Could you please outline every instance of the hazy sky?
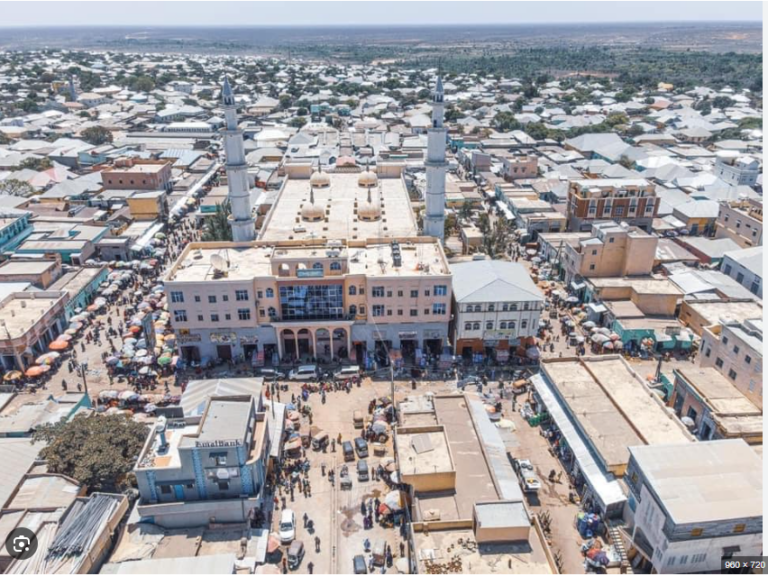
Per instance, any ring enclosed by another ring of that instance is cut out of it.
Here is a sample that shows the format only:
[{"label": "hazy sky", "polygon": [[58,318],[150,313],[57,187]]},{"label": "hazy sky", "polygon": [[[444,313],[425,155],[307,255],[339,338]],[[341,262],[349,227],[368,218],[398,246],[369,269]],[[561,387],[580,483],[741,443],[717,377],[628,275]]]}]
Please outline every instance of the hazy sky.
[{"label": "hazy sky", "polygon": [[353,2],[47,2],[0,2],[0,26],[138,25],[142,26],[259,25],[440,24],[621,22],[644,21],[762,21],[762,2],[715,2],[463,2],[375,2],[358,0]]}]

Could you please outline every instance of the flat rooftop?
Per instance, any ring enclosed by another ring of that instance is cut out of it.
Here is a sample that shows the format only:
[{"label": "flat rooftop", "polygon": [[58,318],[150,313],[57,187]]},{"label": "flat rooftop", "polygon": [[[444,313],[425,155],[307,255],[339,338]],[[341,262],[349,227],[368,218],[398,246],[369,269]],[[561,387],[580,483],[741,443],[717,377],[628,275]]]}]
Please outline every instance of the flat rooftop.
[{"label": "flat rooftop", "polygon": [[[466,542],[476,542],[473,530],[469,529],[436,530],[431,529],[427,532],[414,532],[414,542],[417,553],[416,559],[420,574],[439,573],[486,574],[552,574],[546,555],[545,547],[532,527],[528,542],[519,542],[500,544],[486,544],[467,547]],[[461,565],[458,570],[446,568],[445,572],[430,570],[429,565],[448,565],[454,559],[461,560]]]},{"label": "flat rooftop", "polygon": [[33,261],[21,261],[9,260],[0,267],[0,277],[4,276],[21,275],[33,275],[42,274],[51,269],[57,267],[57,262],[53,260]]},{"label": "flat rooftop", "polygon": [[681,445],[638,446],[629,449],[647,480],[650,487],[676,524],[692,524],[758,517],[762,515],[763,503],[763,472],[762,459],[743,440],[736,439],[692,443]]},{"label": "flat rooftop", "polygon": [[171,162],[165,162],[161,163],[137,163],[130,166],[117,166],[106,169],[102,172],[113,173],[143,173],[147,174],[156,173],[162,170],[167,165],[171,164]]},{"label": "flat rooftop", "polygon": [[210,400],[208,409],[201,424],[199,435],[196,440],[203,442],[210,442],[220,440],[242,440],[245,436],[252,411],[250,402],[219,399]]},{"label": "flat rooftop", "polygon": [[437,429],[399,428],[397,434],[398,439],[397,450],[401,473],[404,477],[410,475],[433,474],[453,471],[454,469],[445,431],[441,428]]},{"label": "flat rooftop", "polygon": [[620,288],[631,287],[637,294],[673,294],[682,296],[683,292],[668,279],[641,278],[611,277],[609,278],[590,278],[586,280],[596,288],[609,288],[620,287]]},{"label": "flat rooftop", "polygon": [[[310,238],[347,239],[362,239],[384,237],[405,237],[418,235],[417,226],[403,179],[379,177],[377,186],[371,189],[372,202],[381,204],[383,216],[377,221],[360,221],[354,213],[356,200],[360,206],[367,201],[368,189],[358,186],[359,173],[327,173],[330,178],[330,187],[314,188],[314,202],[327,212],[326,218],[316,222],[305,221],[301,217],[302,206],[310,202],[310,179],[287,178],[275,204],[267,218],[259,238],[271,241]],[[296,226],[304,227],[304,232],[293,231]]]},{"label": "flat rooftop", "polygon": [[746,301],[744,302],[688,302],[688,306],[703,317],[705,321],[705,325],[719,324],[726,320],[731,321],[738,321],[742,322],[754,318],[762,318],[762,306],[752,301]]},{"label": "flat rooftop", "polygon": [[698,393],[713,409],[715,413],[729,416],[761,414],[761,410],[743,395],[732,383],[713,367],[681,367],[676,370]]},{"label": "flat rooftop", "polygon": [[140,469],[155,468],[180,468],[181,462],[179,452],[179,448],[183,439],[188,436],[196,434],[198,430],[198,424],[185,424],[187,425],[176,427],[166,426],[165,436],[167,444],[167,448],[161,448],[161,440],[160,435],[153,431],[153,436],[145,453],[141,455],[136,467]]},{"label": "flat rooftop", "polygon": [[[13,295],[0,304],[0,316],[5,322],[11,338],[19,338],[32,329],[55,304],[65,297],[59,293],[52,294],[35,292],[35,298],[17,297]],[[0,334],[0,338],[8,338],[4,329]]]}]

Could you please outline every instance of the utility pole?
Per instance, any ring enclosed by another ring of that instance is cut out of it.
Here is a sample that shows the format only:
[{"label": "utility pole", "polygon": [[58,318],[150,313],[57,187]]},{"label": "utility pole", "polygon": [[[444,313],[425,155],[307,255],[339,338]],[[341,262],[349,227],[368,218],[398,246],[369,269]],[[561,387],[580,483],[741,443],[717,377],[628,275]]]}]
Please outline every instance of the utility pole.
[{"label": "utility pole", "polygon": [[88,387],[86,376],[86,372],[88,367],[88,362],[81,362],[79,365],[79,369],[82,379],[84,387],[84,391],[87,396],[89,392]]}]

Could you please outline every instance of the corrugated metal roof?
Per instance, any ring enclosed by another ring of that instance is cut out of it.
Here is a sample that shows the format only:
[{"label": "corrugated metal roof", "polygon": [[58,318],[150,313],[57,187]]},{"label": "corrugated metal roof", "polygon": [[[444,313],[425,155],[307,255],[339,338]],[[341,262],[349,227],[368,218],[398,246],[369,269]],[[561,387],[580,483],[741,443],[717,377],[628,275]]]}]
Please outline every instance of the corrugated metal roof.
[{"label": "corrugated metal roof", "polygon": [[263,378],[219,378],[221,379],[199,380],[190,381],[181,399],[180,405],[185,416],[200,416],[204,411],[208,399],[213,396],[219,396],[252,395],[258,397],[261,393],[263,382]]},{"label": "corrugated metal roof", "polygon": [[39,452],[43,445],[39,443],[33,445],[31,439],[25,438],[2,438],[0,442],[0,461],[3,465],[0,469],[0,508],[4,507],[14,490],[35,461]]}]

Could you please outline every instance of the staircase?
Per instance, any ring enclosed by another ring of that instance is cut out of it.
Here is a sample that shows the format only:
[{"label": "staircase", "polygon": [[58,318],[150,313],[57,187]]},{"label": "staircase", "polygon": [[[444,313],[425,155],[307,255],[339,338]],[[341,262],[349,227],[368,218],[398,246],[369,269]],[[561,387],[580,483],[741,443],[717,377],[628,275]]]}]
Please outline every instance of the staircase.
[{"label": "staircase", "polygon": [[617,521],[608,522],[607,528],[611,543],[619,554],[621,559],[622,564],[625,568],[621,573],[633,574],[632,566],[628,558],[622,534],[625,523]]}]

